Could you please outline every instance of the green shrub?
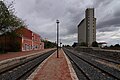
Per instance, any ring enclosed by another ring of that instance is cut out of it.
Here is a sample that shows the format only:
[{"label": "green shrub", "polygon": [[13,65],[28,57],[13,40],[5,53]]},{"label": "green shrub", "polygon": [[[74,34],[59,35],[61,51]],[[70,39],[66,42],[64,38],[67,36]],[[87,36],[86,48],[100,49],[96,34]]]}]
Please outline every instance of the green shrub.
[{"label": "green shrub", "polygon": [[92,43],[92,47],[98,47],[98,43],[95,41],[93,42]]}]

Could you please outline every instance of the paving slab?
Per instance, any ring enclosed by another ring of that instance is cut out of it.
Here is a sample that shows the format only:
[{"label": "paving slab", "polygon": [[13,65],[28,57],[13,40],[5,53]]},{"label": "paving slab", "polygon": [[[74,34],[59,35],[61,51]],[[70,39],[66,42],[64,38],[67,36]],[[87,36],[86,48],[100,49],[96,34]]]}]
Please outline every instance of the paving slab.
[{"label": "paving slab", "polygon": [[[60,49],[59,52],[59,58],[55,57],[57,56],[56,52],[55,52],[41,64],[38,68],[38,70],[37,68],[35,72],[33,72],[33,74],[26,80],[78,80],[78,78],[74,78],[76,77],[76,74],[74,73],[75,74],[71,74],[71,73],[75,71],[71,71],[72,70],[74,69],[72,69],[70,70],[70,62],[68,65],[68,62],[62,49]],[[74,77],[73,79],[73,75],[74,75]]]}]

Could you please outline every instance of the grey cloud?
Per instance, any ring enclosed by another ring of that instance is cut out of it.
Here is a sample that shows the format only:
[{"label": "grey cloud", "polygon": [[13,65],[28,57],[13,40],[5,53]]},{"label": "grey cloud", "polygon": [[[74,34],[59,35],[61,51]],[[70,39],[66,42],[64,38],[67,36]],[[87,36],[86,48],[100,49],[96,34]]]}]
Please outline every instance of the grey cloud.
[{"label": "grey cloud", "polygon": [[[26,23],[30,25],[28,27],[34,31],[35,32],[39,33],[43,38],[47,38],[54,41],[56,40],[56,19],[59,19],[60,21],[60,35],[61,37],[65,37],[69,35],[77,34],[77,26],[80,22],[85,16],[84,14],[87,7],[95,7],[96,11],[95,14],[97,14],[96,19],[97,17],[97,30],[101,32],[104,31],[115,31],[120,25],[119,20],[120,22],[120,10],[118,7],[117,9],[113,6],[116,3],[112,4],[115,0],[81,0],[83,1],[79,0],[15,0],[15,9],[17,13],[18,17],[22,18],[23,19],[27,20]],[[65,38],[64,43],[72,43],[72,41],[76,41],[78,39],[76,38],[72,38],[70,39],[66,39]],[[113,14],[112,14],[109,16],[108,16],[110,12],[107,13],[103,11],[106,11],[110,9],[108,8],[112,8],[113,10]],[[116,5],[117,6],[119,7],[119,5]],[[10,0],[6,0],[8,1]],[[116,2],[117,4],[117,1]],[[114,28],[115,27],[117,28]]]},{"label": "grey cloud", "polygon": [[77,39],[77,34],[73,34],[71,35],[67,35],[66,37],[62,37],[60,38],[62,43],[67,44],[73,45],[72,44],[74,43],[72,42],[77,42],[76,37]]},{"label": "grey cloud", "polygon": [[39,13],[40,16],[46,18],[51,18],[53,20],[57,18],[59,18],[63,16],[65,12],[65,8],[66,8],[64,0],[50,0],[52,1],[44,0],[40,1],[42,0],[36,0],[36,4],[35,9],[37,13]]},{"label": "grey cloud", "polygon": [[105,6],[112,2],[111,0],[95,0],[93,1],[93,5],[96,9],[97,8],[101,6]]},{"label": "grey cloud", "polygon": [[[55,38],[56,34],[53,33],[49,34],[51,33],[40,32],[40,34],[41,34],[43,39],[46,38],[53,40],[53,41],[56,40],[56,36]],[[52,35],[51,36],[51,34],[52,34]]]},{"label": "grey cloud", "polygon": [[[111,27],[111,26],[115,27],[118,26],[116,27],[120,26],[120,17],[116,17],[112,18],[110,20],[104,21],[100,23],[99,22],[97,26],[99,26],[96,28],[100,29],[99,28]],[[109,29],[108,28],[108,30],[109,30]]]},{"label": "grey cloud", "polygon": [[117,8],[113,15],[115,17],[120,17],[120,7],[118,10]]},{"label": "grey cloud", "polygon": [[120,22],[119,24],[120,18],[120,11],[119,4],[116,3],[120,3],[120,1],[116,1],[115,3],[115,0],[109,1],[111,0],[95,0],[94,6],[96,2],[97,3],[99,3],[96,5],[100,6],[96,8],[97,13],[96,11],[96,13],[100,14],[98,15],[97,16],[97,23],[98,21],[97,25],[97,29],[102,32],[107,31],[113,31],[117,29],[116,27],[120,28],[118,27],[120,27]]},{"label": "grey cloud", "polygon": [[119,27],[106,27],[98,29],[99,32],[105,32],[118,31],[119,29]]},{"label": "grey cloud", "polygon": [[77,33],[77,26],[79,23],[84,17],[84,10],[83,9],[77,10],[79,9],[74,9],[70,8],[69,10],[68,8],[68,12],[70,15],[69,14],[69,18],[68,22],[64,25],[68,26],[65,28],[68,30],[67,34],[69,34],[69,35]]}]

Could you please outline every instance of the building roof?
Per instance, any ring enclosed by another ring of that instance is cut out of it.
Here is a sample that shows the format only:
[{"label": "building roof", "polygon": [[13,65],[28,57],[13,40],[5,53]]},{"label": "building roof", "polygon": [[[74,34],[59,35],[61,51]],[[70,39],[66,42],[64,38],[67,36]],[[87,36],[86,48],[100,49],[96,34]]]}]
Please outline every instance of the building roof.
[{"label": "building roof", "polygon": [[[26,37],[32,39],[32,33],[36,36],[40,37],[40,38],[42,37],[38,34],[30,30],[26,27],[20,27],[14,30],[17,34],[20,34],[16,36],[21,37]],[[5,34],[8,35],[6,34],[11,32],[5,32],[7,33],[3,33],[1,34],[0,32],[0,36],[4,36]]]},{"label": "building roof", "polygon": [[85,10],[93,9],[95,8],[88,8]]},{"label": "building roof", "polygon": [[78,27],[85,21],[85,17],[78,25]]},{"label": "building roof", "polygon": [[100,42],[97,44],[108,44],[105,42]]}]

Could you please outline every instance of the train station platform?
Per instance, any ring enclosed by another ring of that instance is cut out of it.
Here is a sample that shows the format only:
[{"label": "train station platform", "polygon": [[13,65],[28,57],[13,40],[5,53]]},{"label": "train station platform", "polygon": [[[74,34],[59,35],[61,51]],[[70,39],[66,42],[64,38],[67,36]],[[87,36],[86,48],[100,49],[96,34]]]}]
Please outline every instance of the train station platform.
[{"label": "train station platform", "polygon": [[55,57],[57,56],[57,52],[55,52],[45,60],[41,63],[43,64],[40,64],[36,70],[29,76],[27,80],[78,80],[78,79],[76,75],[75,71],[74,71],[70,62],[62,49],[60,49],[59,52],[59,58]]},{"label": "train station platform", "polygon": [[53,48],[49,49],[47,49],[39,50],[29,51],[17,52],[9,52],[5,54],[0,54],[0,61],[1,61],[13,58],[17,57],[30,55],[33,54],[46,52],[52,50]]}]

